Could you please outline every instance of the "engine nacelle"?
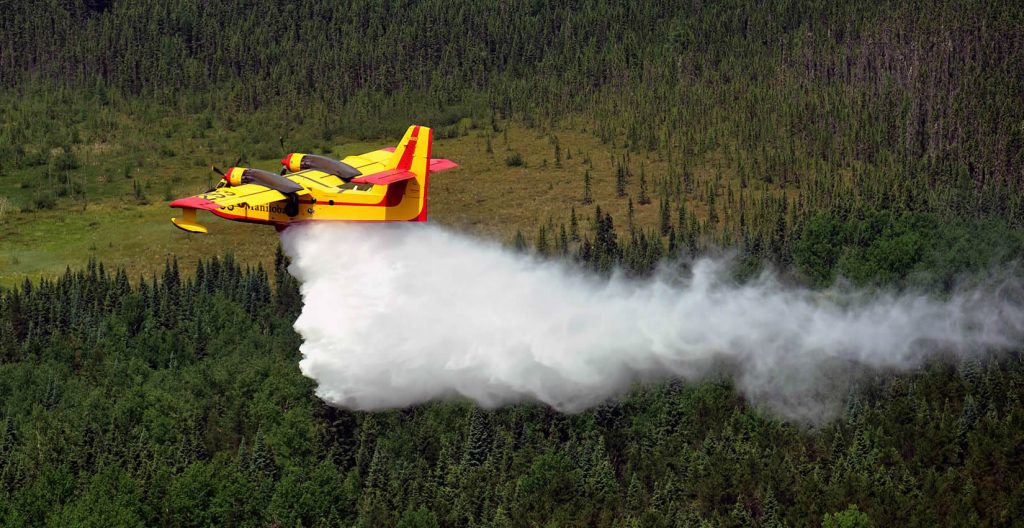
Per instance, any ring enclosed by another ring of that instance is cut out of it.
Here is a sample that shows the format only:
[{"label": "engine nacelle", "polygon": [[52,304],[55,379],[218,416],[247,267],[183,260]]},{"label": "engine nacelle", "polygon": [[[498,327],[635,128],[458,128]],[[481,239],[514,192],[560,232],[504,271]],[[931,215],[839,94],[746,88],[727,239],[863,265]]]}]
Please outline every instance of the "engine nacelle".
[{"label": "engine nacelle", "polygon": [[237,186],[245,184],[258,184],[278,191],[284,193],[293,193],[303,190],[302,186],[287,178],[264,170],[239,167],[232,167],[224,173],[224,179],[228,186]]},{"label": "engine nacelle", "polygon": [[340,161],[318,155],[298,153],[292,153],[281,160],[282,165],[286,167],[288,171],[293,172],[312,169],[336,176],[347,182],[356,177],[363,175],[358,169]]},{"label": "engine nacelle", "polygon": [[246,168],[236,167],[231,167],[224,173],[223,178],[228,186],[238,186],[251,182],[245,175]]}]

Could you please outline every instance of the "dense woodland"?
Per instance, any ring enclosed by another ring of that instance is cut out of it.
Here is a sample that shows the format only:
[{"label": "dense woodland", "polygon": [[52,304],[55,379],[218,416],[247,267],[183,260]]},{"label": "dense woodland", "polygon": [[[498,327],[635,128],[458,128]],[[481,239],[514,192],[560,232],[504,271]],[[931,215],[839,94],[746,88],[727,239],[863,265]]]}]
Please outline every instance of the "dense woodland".
[{"label": "dense woodland", "polygon": [[95,264],[52,281],[25,284],[0,298],[0,524],[70,526],[648,526],[864,526],[1009,525],[1024,516],[1022,453],[1024,442],[1024,358],[1018,353],[999,358],[933,362],[911,375],[873,377],[848,395],[841,418],[817,427],[786,423],[748,406],[726,378],[689,386],[674,382],[646,387],[580,415],[564,415],[530,403],[485,411],[463,402],[440,402],[392,412],[359,413],[329,408],[313,396],[313,385],[296,368],[298,338],[289,327],[300,306],[297,285],[284,269],[283,257],[272,272],[241,267],[229,256],[200,262],[195,276],[181,277],[175,261],[160,275],[137,280]]},{"label": "dense woodland", "polygon": [[[96,190],[74,180],[87,151],[132,135],[153,135],[153,150],[171,158],[173,137],[203,138],[225,129],[232,150],[271,159],[283,141],[317,142],[397,136],[411,120],[433,126],[439,136],[483,135],[489,153],[513,123],[550,136],[551,161],[581,160],[578,206],[560,218],[522,227],[510,244],[546,257],[568,259],[596,273],[648,274],[659,264],[683,265],[695,255],[724,249],[735,255],[737,281],[771,267],[804,284],[923,290],[938,296],[995,268],[1010,271],[1024,247],[1024,8],[1018,1],[894,2],[787,0],[772,2],[464,1],[217,1],[0,0],[0,176],[45,174],[45,186],[9,192],[26,214]],[[135,277],[99,264],[0,292],[0,526],[269,526],[1009,526],[1024,518],[1024,360],[1020,353],[934,361],[907,375],[876,374],[849,393],[840,419],[817,425],[787,423],[748,405],[726,377],[691,386],[672,382],[643,387],[580,415],[563,415],[533,404],[485,411],[455,400],[386,413],[354,413],[323,406],[297,368],[299,339],[290,326],[302,303],[282,256],[269,272],[221,255],[185,275],[172,260],[160,275]],[[614,151],[613,172],[598,172],[586,153],[558,143],[560,127],[582,127]],[[615,184],[617,204],[593,203],[591,185]],[[126,167],[118,183],[142,202],[145,190]],[[634,223],[633,210],[657,208],[657,226]],[[496,155],[511,168],[524,162],[511,151]],[[644,159],[661,159],[665,170],[651,171]]]}]

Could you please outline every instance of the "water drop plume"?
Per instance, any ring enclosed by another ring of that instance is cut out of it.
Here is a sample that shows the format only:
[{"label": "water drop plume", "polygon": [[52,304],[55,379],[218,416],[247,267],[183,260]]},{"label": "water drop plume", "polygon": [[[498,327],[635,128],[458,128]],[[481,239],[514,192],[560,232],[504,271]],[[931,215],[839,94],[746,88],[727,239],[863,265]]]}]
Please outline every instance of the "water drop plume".
[{"label": "water drop plume", "polygon": [[706,258],[692,262],[686,275],[665,270],[646,280],[590,276],[571,264],[534,258],[493,243],[431,224],[314,224],[291,227],[282,234],[282,242],[292,261],[289,271],[300,281],[304,306],[294,326],[303,338],[301,371],[318,383],[317,395],[331,404],[361,410],[396,408],[458,395],[488,407],[534,399],[566,412],[581,411],[622,393],[638,382],[676,377],[691,383],[725,373],[750,402],[792,419],[817,423],[833,415],[857,373],[914,369],[933,355],[968,355],[1019,347],[1024,340],[1024,315],[1019,284],[1011,280],[994,281],[938,299],[921,294],[829,290],[824,292],[786,285],[770,274],[741,284],[730,277],[727,260]]}]

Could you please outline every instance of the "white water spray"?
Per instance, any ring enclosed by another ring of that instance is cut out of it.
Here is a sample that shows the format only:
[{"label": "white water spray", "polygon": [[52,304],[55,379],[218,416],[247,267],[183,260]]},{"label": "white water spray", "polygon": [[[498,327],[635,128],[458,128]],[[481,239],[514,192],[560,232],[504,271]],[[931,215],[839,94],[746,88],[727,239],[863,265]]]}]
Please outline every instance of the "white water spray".
[{"label": "white water spray", "polygon": [[488,407],[524,400],[538,400],[564,412],[580,411],[626,391],[637,381],[675,377],[694,382],[713,373],[728,372],[746,398],[790,418],[817,422],[830,416],[858,369],[908,370],[935,354],[966,354],[1017,347],[1024,341],[1024,310],[1005,296],[1019,292],[1012,284],[957,293],[944,301],[920,295],[819,292],[785,286],[770,276],[740,286],[728,278],[724,262],[706,258],[693,263],[691,276],[683,279],[662,273],[646,281],[594,278],[571,266],[518,254],[504,247],[427,224],[317,224],[292,227],[282,234],[283,247],[293,260],[289,271],[300,280],[304,307],[294,326],[303,338],[301,372],[318,382],[317,395],[332,404],[360,410],[395,408],[460,394]]}]

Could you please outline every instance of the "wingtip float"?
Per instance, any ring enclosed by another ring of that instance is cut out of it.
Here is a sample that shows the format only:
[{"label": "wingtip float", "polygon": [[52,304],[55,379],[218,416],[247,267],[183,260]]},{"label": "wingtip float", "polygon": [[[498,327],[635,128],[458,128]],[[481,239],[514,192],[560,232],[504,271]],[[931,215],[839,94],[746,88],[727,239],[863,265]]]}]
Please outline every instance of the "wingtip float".
[{"label": "wingtip float", "polygon": [[197,210],[206,210],[217,216],[231,220],[272,225],[280,230],[293,223],[316,221],[356,221],[360,222],[427,221],[427,192],[430,174],[459,166],[450,160],[431,158],[432,132],[430,128],[414,125],[409,128],[397,147],[381,149],[339,160],[310,154],[292,153],[282,159],[282,172],[278,174],[253,168],[233,167],[222,174],[223,178],[217,187],[205,193],[172,201],[170,207],[182,209],[182,216],[171,219],[174,226],[191,233],[208,233],[207,228],[197,222]]}]

